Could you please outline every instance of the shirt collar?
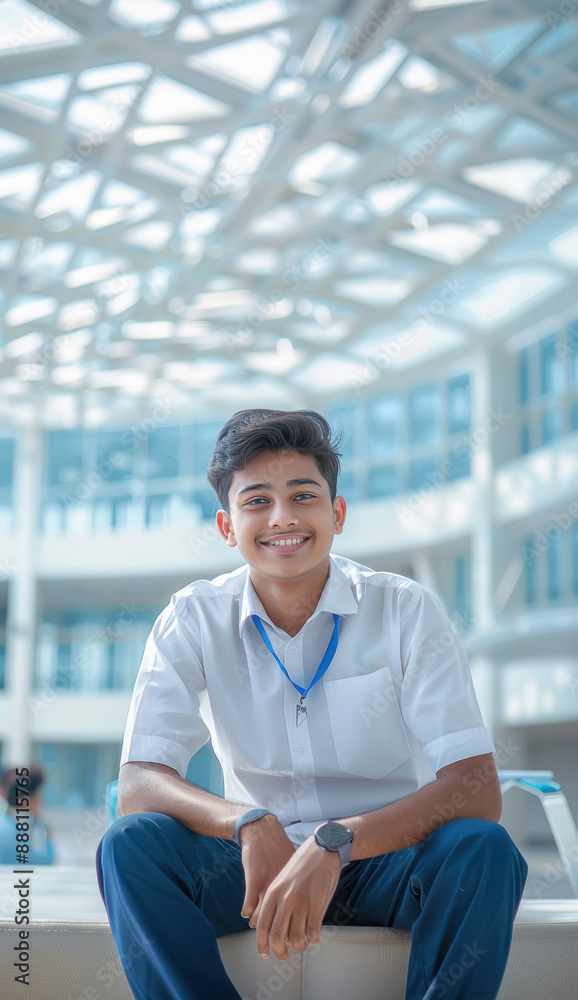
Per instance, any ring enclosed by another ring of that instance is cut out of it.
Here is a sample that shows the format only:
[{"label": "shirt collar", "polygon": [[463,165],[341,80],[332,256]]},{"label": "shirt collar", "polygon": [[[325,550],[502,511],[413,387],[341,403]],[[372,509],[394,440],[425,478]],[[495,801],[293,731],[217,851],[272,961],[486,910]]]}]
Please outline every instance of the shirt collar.
[{"label": "shirt collar", "polygon": [[[342,615],[357,613],[358,604],[352,583],[330,555],[330,566],[328,579],[312,618],[323,612]],[[252,614],[256,614],[263,620],[273,625],[252,585],[248,567],[245,582],[240,599],[239,636],[247,620]]]}]

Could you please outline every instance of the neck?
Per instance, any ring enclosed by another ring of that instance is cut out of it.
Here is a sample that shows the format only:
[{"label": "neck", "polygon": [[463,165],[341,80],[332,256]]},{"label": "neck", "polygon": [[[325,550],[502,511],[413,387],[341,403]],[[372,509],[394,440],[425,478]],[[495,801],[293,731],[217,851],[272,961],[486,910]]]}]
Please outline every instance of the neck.
[{"label": "neck", "polygon": [[291,579],[278,579],[251,572],[251,579],[253,586],[271,621],[291,636],[296,635],[315,611],[328,578],[329,570],[329,558],[327,561],[304,576]]}]

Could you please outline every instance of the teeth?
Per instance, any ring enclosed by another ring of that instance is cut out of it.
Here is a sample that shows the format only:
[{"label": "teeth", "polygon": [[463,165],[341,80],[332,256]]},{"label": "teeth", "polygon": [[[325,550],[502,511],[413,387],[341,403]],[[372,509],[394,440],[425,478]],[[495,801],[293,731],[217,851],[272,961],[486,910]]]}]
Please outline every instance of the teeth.
[{"label": "teeth", "polygon": [[268,543],[277,546],[283,546],[300,544],[305,539],[301,538],[295,539],[282,539]]}]

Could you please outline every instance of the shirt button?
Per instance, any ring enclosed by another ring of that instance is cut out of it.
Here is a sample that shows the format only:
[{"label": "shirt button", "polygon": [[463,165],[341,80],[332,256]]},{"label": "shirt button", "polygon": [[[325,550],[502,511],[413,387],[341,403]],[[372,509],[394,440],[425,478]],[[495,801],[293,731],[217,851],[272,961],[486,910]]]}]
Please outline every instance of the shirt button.
[{"label": "shirt button", "polygon": [[290,650],[295,650],[297,647],[295,643],[292,643],[290,647],[292,649]]},{"label": "shirt button", "polygon": [[298,753],[301,754],[305,751],[304,750],[303,746],[299,746],[298,749]]}]

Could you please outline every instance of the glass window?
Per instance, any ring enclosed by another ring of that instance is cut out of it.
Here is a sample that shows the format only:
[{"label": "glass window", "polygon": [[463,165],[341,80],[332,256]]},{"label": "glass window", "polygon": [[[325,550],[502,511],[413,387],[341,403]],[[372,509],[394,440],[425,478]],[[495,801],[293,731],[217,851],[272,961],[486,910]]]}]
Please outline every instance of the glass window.
[{"label": "glass window", "polygon": [[578,399],[572,403],[571,408],[571,430],[573,431],[578,430]]},{"label": "glass window", "polygon": [[425,458],[414,460],[409,463],[409,490],[417,490],[423,488],[436,488],[440,486],[444,478],[440,471],[440,466],[439,459],[435,456],[430,456]]},{"label": "glass window", "polygon": [[469,447],[464,446],[460,446],[450,451],[448,457],[448,464],[447,479],[451,481],[470,476],[471,472],[471,451]]},{"label": "glass window", "polygon": [[574,523],[572,527],[572,567],[573,589],[574,595],[578,596],[578,523]]},{"label": "glass window", "polygon": [[325,414],[334,431],[342,433],[342,438],[338,450],[342,455],[343,459],[351,458],[361,450],[363,450],[360,438],[360,430],[363,420],[363,408],[358,404],[329,407]]},{"label": "glass window", "polygon": [[522,455],[526,454],[531,451],[531,427],[527,424],[523,424],[521,430],[521,453]]},{"label": "glass window", "polygon": [[409,440],[412,445],[437,442],[441,435],[440,421],[441,413],[441,401],[439,389],[434,385],[427,385],[416,388],[409,393]]},{"label": "glass window", "polygon": [[542,417],[542,444],[546,445],[551,441],[558,437],[562,432],[562,419],[561,408],[557,406],[547,408]]},{"label": "glass window", "polygon": [[368,451],[371,456],[391,453],[400,448],[403,442],[403,398],[397,393],[371,398],[368,405]]},{"label": "glass window", "polygon": [[13,474],[14,452],[14,438],[2,436],[0,439],[0,488],[10,488],[12,484]]},{"label": "glass window", "polygon": [[470,428],[471,416],[470,378],[467,374],[447,380],[447,411],[448,433],[451,434],[463,432]]},{"label": "glass window", "polygon": [[519,352],[519,401],[522,406],[529,401],[530,395],[529,355],[527,346]]},{"label": "glass window", "polygon": [[139,441],[136,435],[129,429],[115,431],[103,430],[97,432],[95,446],[91,455],[91,465],[94,471],[101,476],[103,480],[113,482],[129,480],[133,474],[133,460],[134,454],[138,449]]},{"label": "glass window", "polygon": [[147,449],[147,479],[162,478],[173,478],[179,476],[180,426],[160,427],[152,429],[148,436]]},{"label": "glass window", "polygon": [[83,445],[86,434],[82,431],[53,431],[48,433],[47,450],[47,482],[51,485],[75,485],[81,480],[83,467]]},{"label": "glass window", "polygon": [[556,339],[555,333],[540,340],[539,347],[540,375],[540,390],[541,394],[555,393],[562,392],[564,385],[564,370],[561,358],[557,350]]},{"label": "glass window", "polygon": [[218,435],[225,421],[217,422],[204,422],[193,425],[193,470],[196,475],[201,475],[205,476],[209,465]]},{"label": "glass window", "polygon": [[337,495],[342,495],[347,503],[354,503],[365,499],[361,478],[352,472],[347,470],[342,472],[338,479],[337,490]]},{"label": "glass window", "polygon": [[388,465],[370,469],[368,475],[368,496],[372,498],[390,496],[400,493],[403,489],[402,472],[399,466],[395,465]]},{"label": "glass window", "polygon": [[525,572],[524,575],[524,581],[525,601],[526,605],[531,605],[535,603],[536,599],[536,574],[535,569],[536,551],[534,545],[534,539],[530,537],[526,539],[523,549],[524,563]]},{"label": "glass window", "polygon": [[47,806],[74,809],[83,808],[102,804],[105,786],[117,778],[120,759],[120,744],[50,743],[43,743],[36,747],[34,755],[44,766],[47,776],[46,784],[43,790],[43,799]]},{"label": "glass window", "polygon": [[202,520],[209,521],[213,521],[217,512],[220,507],[220,503],[216,495],[212,489],[208,488],[201,490],[195,490],[192,494],[192,503],[198,507]]},{"label": "glass window", "polygon": [[562,537],[558,536],[549,538],[547,553],[547,594],[549,600],[556,600],[560,597],[561,591],[561,569]]}]

